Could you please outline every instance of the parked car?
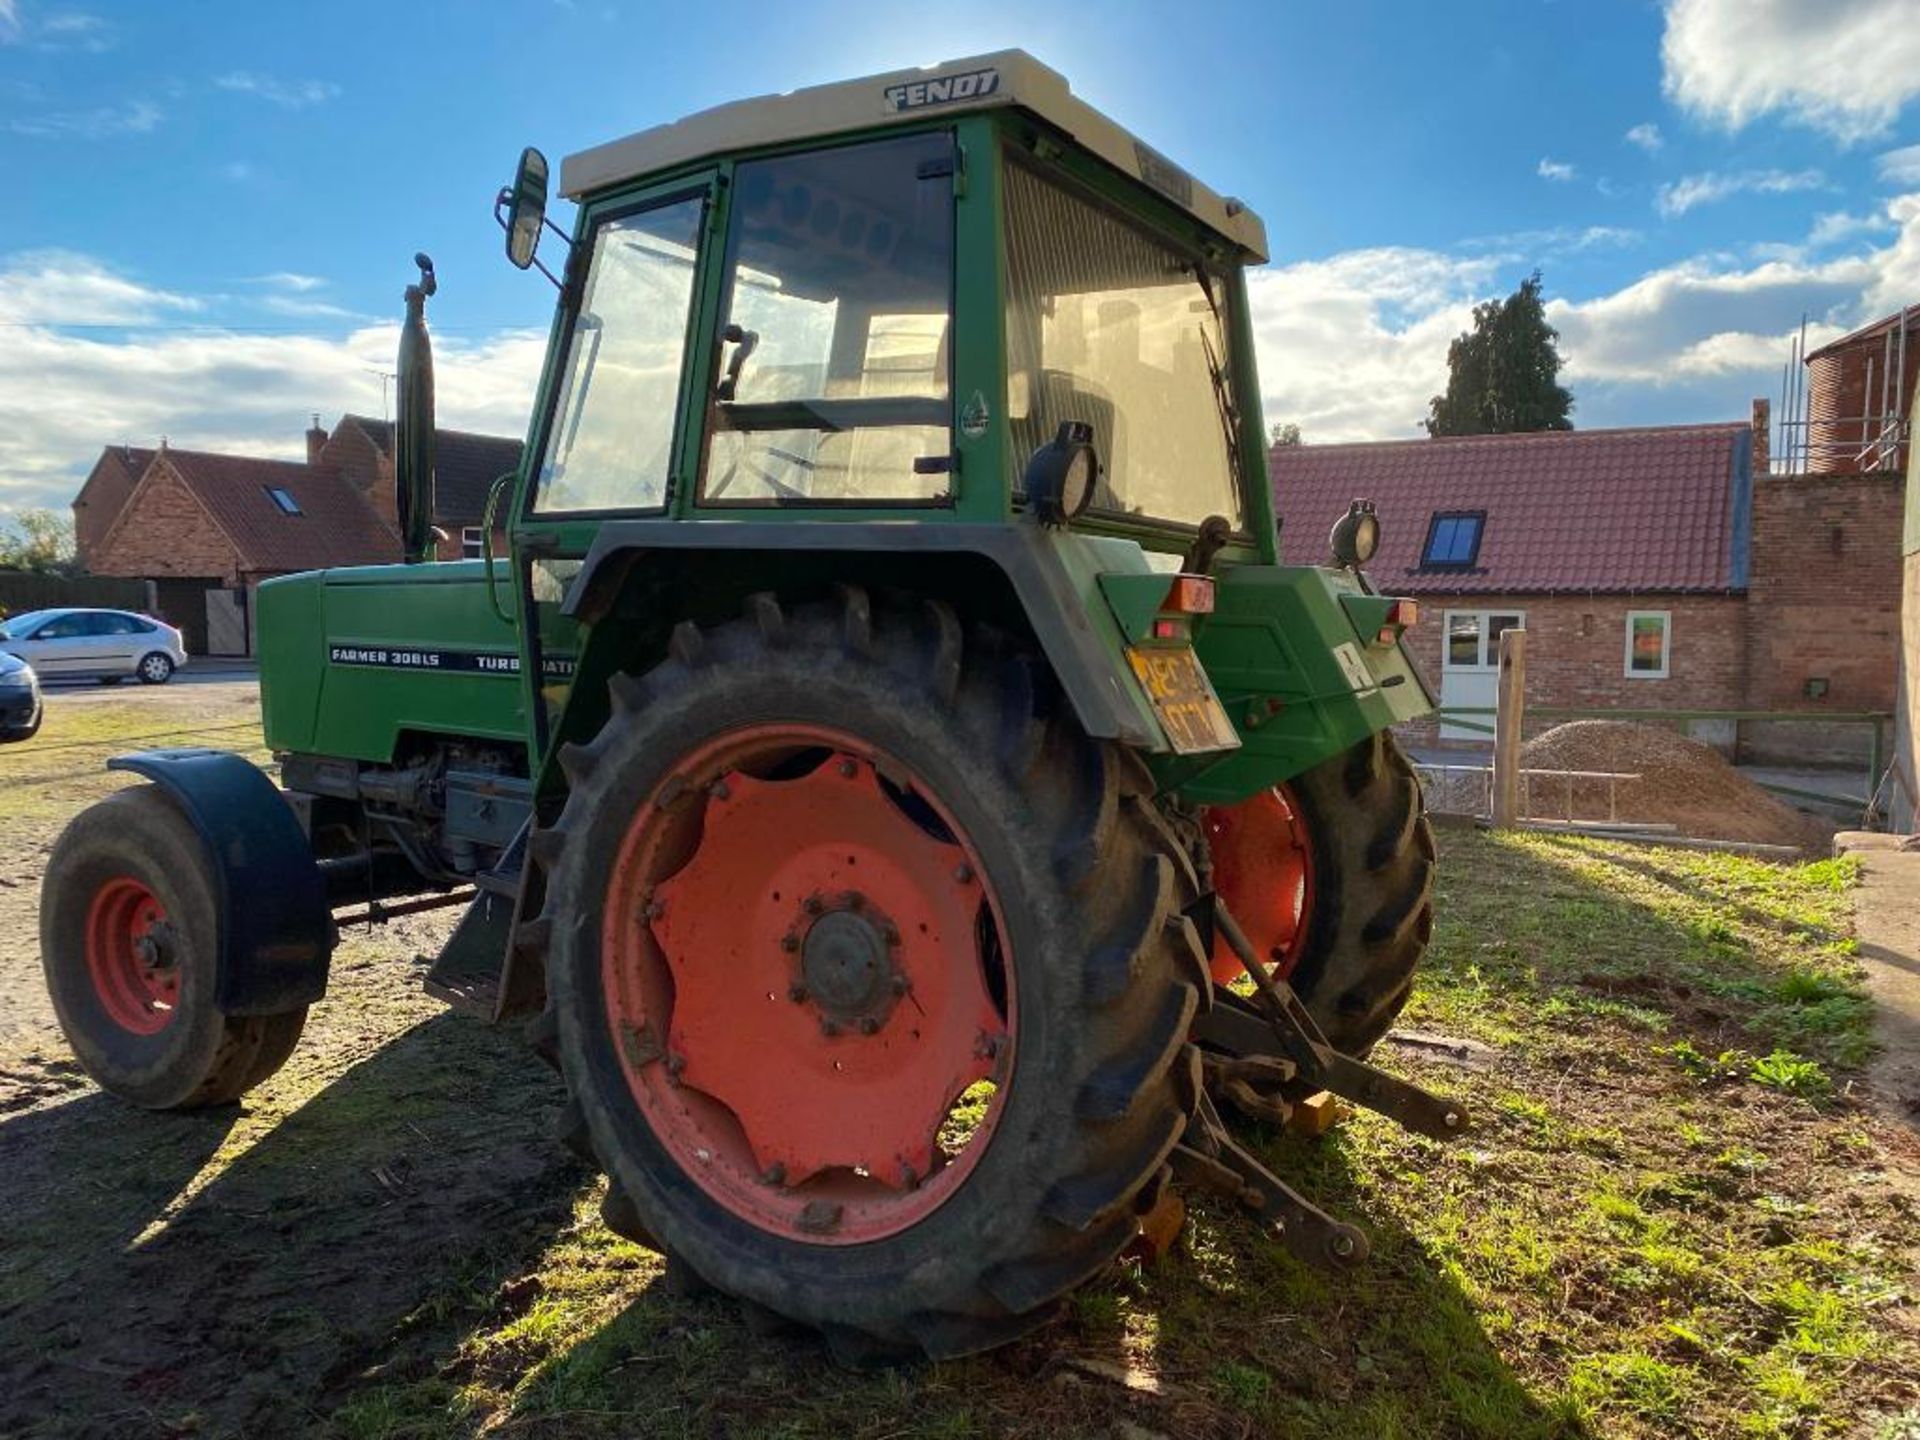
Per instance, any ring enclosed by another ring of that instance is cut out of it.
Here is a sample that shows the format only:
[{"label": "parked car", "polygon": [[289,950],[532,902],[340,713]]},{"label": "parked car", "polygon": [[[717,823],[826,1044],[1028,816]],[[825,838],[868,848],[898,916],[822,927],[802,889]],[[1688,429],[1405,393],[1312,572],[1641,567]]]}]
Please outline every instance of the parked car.
[{"label": "parked car", "polygon": [[43,717],[42,700],[36,675],[31,666],[13,654],[0,652],[0,743],[27,740],[38,731]]},{"label": "parked car", "polygon": [[132,675],[149,684],[163,684],[188,660],[180,631],[151,617],[118,610],[74,608],[58,608],[28,612],[0,623],[0,649],[29,663],[43,681],[71,677],[91,677],[110,685]]}]

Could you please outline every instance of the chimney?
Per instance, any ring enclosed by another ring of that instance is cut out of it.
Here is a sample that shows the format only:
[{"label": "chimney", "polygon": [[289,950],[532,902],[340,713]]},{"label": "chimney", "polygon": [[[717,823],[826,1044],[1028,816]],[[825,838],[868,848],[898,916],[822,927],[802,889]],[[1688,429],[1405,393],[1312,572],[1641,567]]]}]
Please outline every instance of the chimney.
[{"label": "chimney", "polygon": [[310,467],[319,465],[321,453],[329,437],[327,431],[320,426],[318,412],[312,414],[312,425],[306,432],[307,463]]},{"label": "chimney", "polygon": [[1753,399],[1751,414],[1752,444],[1752,472],[1755,477],[1767,475],[1770,467],[1770,401],[1765,397]]}]

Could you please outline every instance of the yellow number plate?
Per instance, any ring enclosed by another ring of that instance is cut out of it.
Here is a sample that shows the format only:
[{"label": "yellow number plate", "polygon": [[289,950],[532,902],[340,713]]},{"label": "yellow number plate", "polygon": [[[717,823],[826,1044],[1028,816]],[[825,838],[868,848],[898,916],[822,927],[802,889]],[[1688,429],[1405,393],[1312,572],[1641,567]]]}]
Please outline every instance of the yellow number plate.
[{"label": "yellow number plate", "polygon": [[1162,648],[1127,648],[1128,660],[1150,700],[1175,753],[1185,754],[1238,748],[1240,741],[1193,650],[1185,646]]}]

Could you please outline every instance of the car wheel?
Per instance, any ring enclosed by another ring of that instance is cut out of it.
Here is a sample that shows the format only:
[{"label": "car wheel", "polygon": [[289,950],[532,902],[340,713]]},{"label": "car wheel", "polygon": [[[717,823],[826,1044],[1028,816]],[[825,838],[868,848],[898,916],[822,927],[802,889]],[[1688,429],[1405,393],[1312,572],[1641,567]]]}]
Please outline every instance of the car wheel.
[{"label": "car wheel", "polygon": [[117,685],[126,677],[118,675],[97,676],[97,683],[108,686]]},{"label": "car wheel", "polygon": [[142,683],[152,685],[164,684],[170,679],[175,667],[171,658],[162,652],[153,652],[143,658],[137,668],[137,674]]}]

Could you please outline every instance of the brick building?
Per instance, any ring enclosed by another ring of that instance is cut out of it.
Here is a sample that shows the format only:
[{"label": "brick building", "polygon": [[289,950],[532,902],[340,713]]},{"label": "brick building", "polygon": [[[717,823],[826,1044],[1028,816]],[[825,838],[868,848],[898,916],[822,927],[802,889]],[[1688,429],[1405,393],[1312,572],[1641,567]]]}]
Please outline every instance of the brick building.
[{"label": "brick building", "polygon": [[[1369,575],[1382,590],[1421,598],[1424,614],[1407,639],[1420,670],[1444,706],[1490,706],[1496,693],[1498,633],[1517,624],[1529,631],[1529,704],[1543,707],[1687,710],[1892,711],[1899,618],[1898,530],[1903,488],[1899,474],[1773,475],[1767,467],[1767,405],[1759,401],[1752,423],[1557,432],[1352,445],[1275,447],[1270,468],[1287,563],[1324,562],[1326,528],[1356,496],[1377,501],[1383,538]],[[1864,759],[1868,740],[1857,727],[1696,721],[1693,733],[1749,759],[1795,763]],[[1484,744],[1484,734],[1428,719],[1413,726],[1411,738]]]},{"label": "brick building", "polygon": [[[347,414],[330,433],[316,425],[307,432],[307,460],[285,461],[175,449],[164,443],[156,451],[116,446],[105,449],[74,500],[77,557],[89,573],[153,581],[158,612],[181,630],[195,653],[239,654],[252,652],[251,591],[263,579],[300,570],[399,561],[390,423]],[[522,445],[515,440],[440,429],[436,438],[436,524],[443,533],[438,559],[479,556],[486,494],[497,476],[517,469]]]}]

